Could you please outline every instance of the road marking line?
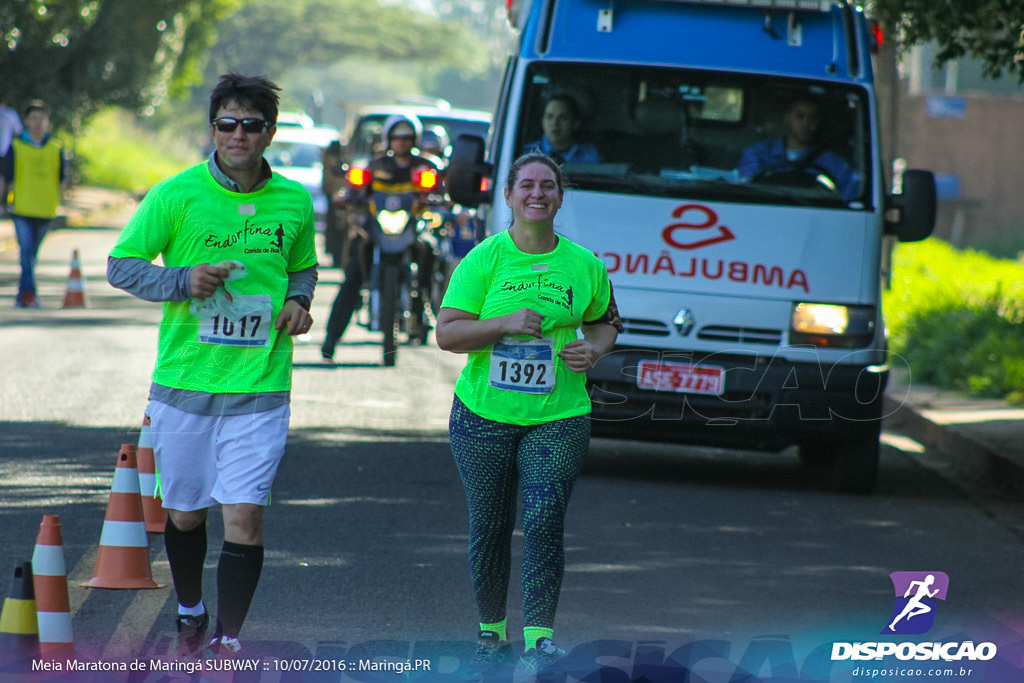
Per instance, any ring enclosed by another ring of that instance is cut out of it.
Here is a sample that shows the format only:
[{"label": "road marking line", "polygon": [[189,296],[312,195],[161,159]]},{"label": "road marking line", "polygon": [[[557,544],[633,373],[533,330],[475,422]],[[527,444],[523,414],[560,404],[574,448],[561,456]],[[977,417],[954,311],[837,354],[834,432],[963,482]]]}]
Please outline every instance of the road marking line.
[{"label": "road marking line", "polygon": [[[174,599],[173,589],[139,590],[119,620],[117,627],[107,643],[102,644],[101,657],[108,661],[130,661],[142,657],[145,641],[157,622],[166,602]],[[73,619],[93,591],[111,590],[82,587],[78,584],[91,578],[98,553],[98,545],[93,545],[81,558],[68,575],[70,580],[69,593],[70,611]],[[170,587],[172,583],[166,552],[159,541],[161,548],[152,559],[154,578],[157,582]],[[79,633],[77,638],[82,638],[84,634]],[[100,647],[101,643],[90,643]]]}]

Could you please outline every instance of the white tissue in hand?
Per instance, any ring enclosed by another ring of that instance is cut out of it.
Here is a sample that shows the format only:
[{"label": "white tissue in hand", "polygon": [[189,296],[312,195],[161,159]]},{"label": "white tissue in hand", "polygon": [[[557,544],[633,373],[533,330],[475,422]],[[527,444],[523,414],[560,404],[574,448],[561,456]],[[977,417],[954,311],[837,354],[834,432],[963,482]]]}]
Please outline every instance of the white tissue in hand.
[{"label": "white tissue in hand", "polygon": [[236,320],[259,311],[259,304],[247,301],[228,288],[226,283],[239,280],[245,277],[247,273],[246,267],[242,262],[234,260],[226,260],[212,265],[218,268],[222,268],[229,271],[223,286],[218,288],[211,297],[204,299],[192,299],[190,307],[191,313],[198,317],[205,313],[215,313],[221,315],[230,320]]}]

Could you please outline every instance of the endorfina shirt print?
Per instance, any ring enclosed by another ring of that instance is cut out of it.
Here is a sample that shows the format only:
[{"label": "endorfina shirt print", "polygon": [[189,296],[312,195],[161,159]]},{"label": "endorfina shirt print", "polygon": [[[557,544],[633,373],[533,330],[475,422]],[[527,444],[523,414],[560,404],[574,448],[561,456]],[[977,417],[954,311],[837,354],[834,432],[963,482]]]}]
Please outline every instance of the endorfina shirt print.
[{"label": "endorfina shirt print", "polygon": [[[454,272],[442,305],[478,315],[481,320],[508,314],[527,306],[543,316],[542,337],[552,339],[554,355],[578,337],[577,331],[583,322],[601,319],[610,302],[610,285],[605,265],[593,253],[561,236],[555,249],[548,254],[527,254],[518,249],[507,230],[488,238],[472,249]],[[553,390],[533,393],[498,388],[492,383],[491,367],[493,346],[468,354],[469,358],[454,391],[470,410],[487,419],[514,424],[536,424],[590,413],[591,407],[585,386],[585,374],[570,371],[558,357],[553,359],[554,373]]]},{"label": "endorfina shirt print", "polygon": [[267,335],[263,344],[249,346],[201,342],[198,318],[190,312],[190,302],[165,302],[159,338],[159,352],[152,380],[161,386],[213,393],[254,393],[289,390],[291,377],[292,339],[271,328],[287,294],[288,274],[317,265],[312,203],[308,192],[298,183],[275,173],[263,187],[252,193],[235,193],[215,182],[205,161],[152,187],[111,252],[113,258],[135,257],[151,261],[162,255],[164,266],[175,267],[234,260],[245,264],[245,277],[228,283],[231,292],[260,301],[269,300],[269,314],[228,324],[246,324],[246,334]]}]

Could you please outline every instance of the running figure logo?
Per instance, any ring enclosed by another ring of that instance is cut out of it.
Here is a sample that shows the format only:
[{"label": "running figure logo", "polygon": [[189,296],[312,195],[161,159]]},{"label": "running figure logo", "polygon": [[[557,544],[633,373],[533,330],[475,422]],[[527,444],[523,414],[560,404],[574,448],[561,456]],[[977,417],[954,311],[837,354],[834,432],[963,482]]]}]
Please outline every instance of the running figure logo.
[{"label": "running figure logo", "polygon": [[889,575],[895,590],[895,601],[891,619],[883,634],[924,634],[934,625],[936,600],[945,600],[948,591],[949,579],[945,573],[936,571],[928,572],[895,572]]}]

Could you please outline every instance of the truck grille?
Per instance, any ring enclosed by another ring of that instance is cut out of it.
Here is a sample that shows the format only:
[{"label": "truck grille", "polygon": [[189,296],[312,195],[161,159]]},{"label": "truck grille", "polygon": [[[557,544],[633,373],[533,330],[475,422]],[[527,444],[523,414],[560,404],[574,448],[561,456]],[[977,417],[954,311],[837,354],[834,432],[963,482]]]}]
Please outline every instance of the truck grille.
[{"label": "truck grille", "polygon": [[623,318],[622,321],[624,333],[645,336],[655,336],[662,337],[669,336],[670,331],[667,325],[659,321],[641,319]]},{"label": "truck grille", "polygon": [[718,341],[745,344],[778,345],[782,342],[782,332],[778,330],[755,328],[720,326],[705,326],[699,330],[697,338],[706,341]]},{"label": "truck grille", "polygon": [[[783,334],[781,330],[773,329],[707,325],[697,332],[697,338],[703,341],[725,342],[736,344],[777,345],[781,344]],[[668,324],[655,320],[628,318],[622,318],[624,333],[640,336],[661,337],[669,336],[674,332]]]}]

